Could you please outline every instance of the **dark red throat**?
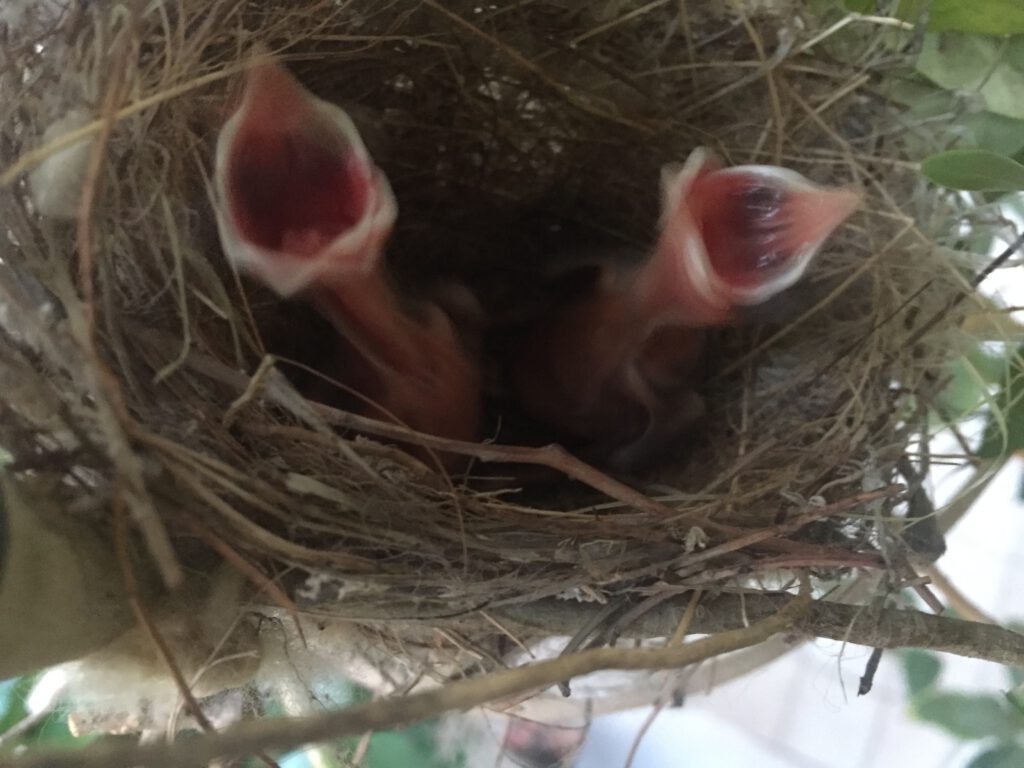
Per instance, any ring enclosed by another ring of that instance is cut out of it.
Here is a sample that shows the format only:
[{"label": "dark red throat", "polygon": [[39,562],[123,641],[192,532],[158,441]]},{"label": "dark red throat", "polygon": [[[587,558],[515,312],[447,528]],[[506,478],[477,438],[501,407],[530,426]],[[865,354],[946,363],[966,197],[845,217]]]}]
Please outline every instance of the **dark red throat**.
[{"label": "dark red throat", "polygon": [[789,195],[783,187],[753,174],[726,173],[716,172],[702,175],[695,180],[689,193],[711,266],[717,276],[730,285],[741,287],[754,287],[784,269],[796,255],[795,251],[803,244],[793,238],[791,215],[787,205]]},{"label": "dark red throat", "polygon": [[265,119],[259,122],[247,115],[239,127],[228,161],[226,186],[235,223],[241,235],[250,242],[270,250],[286,250],[293,255],[311,257],[327,244],[350,229],[362,219],[366,211],[372,180],[365,161],[351,150],[344,136],[329,130],[320,116],[313,114],[304,125],[285,119],[285,125],[268,124]]}]

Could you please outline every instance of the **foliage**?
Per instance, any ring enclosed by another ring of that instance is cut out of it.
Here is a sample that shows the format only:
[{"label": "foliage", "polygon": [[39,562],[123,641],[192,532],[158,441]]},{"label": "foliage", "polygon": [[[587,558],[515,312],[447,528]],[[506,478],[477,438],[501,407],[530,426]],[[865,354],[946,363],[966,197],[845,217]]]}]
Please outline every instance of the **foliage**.
[{"label": "foliage", "polygon": [[[1024,764],[1024,713],[1015,699],[1016,689],[1002,696],[959,692],[945,689],[939,686],[942,664],[938,654],[915,650],[901,653],[911,712],[917,719],[941,728],[962,741],[977,741],[982,749],[965,768],[1018,768]],[[1019,684],[1020,671],[1008,668],[1008,678],[1012,684]]]},{"label": "foliage", "polygon": [[[0,747],[0,755],[22,746],[41,744],[52,746],[63,746],[86,743],[90,739],[76,739],[68,729],[65,718],[53,715],[44,718],[10,741],[4,741]],[[0,736],[6,734],[11,728],[20,725],[28,716],[27,699],[36,681],[36,677],[25,677],[0,682]]]},{"label": "foliage", "polygon": [[1024,6],[1017,0],[972,0],[968,2],[961,0],[933,0],[930,9],[929,28],[936,31],[950,31],[967,32],[982,35],[998,35],[1024,33]]},{"label": "foliage", "polygon": [[973,92],[980,96],[985,108],[995,113],[1017,119],[1024,119],[1024,104],[1019,97],[1024,83],[1024,34],[1001,39],[947,32],[926,34],[917,63],[917,71],[945,90]]},{"label": "foliage", "polygon": [[1006,380],[997,393],[980,447],[977,452],[980,458],[991,458],[1024,450],[1024,344],[1010,358]]},{"label": "foliage", "polygon": [[[935,0],[929,4],[915,0],[901,0],[898,13],[906,20],[920,21],[927,10],[928,26],[915,67],[916,74],[892,86],[891,95],[903,101],[917,118],[926,119],[929,114],[961,112],[951,146],[922,159],[922,174],[935,184],[959,191],[982,193],[979,204],[1012,192],[1020,199],[1024,186],[1024,89],[1024,6],[1017,0],[980,0],[968,4],[957,0]],[[993,459],[1024,449],[1024,368],[1021,361],[1020,327],[998,337],[979,338],[947,371],[949,383],[937,402],[940,419],[960,420],[987,407],[986,425],[978,456]],[[1002,341],[1003,359],[997,361],[985,345],[992,341]]]},{"label": "foliage", "polygon": [[922,173],[935,183],[960,190],[1009,192],[1024,189],[1024,166],[1009,157],[984,149],[955,149],[928,157],[922,164]]}]

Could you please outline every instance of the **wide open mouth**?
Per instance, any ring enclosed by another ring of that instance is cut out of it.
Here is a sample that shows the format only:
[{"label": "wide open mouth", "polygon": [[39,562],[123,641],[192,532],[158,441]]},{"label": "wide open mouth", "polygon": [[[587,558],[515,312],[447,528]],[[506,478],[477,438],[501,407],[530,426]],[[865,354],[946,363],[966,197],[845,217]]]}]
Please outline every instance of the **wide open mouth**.
[{"label": "wide open mouth", "polygon": [[798,253],[809,243],[798,234],[793,218],[791,197],[781,185],[769,183],[753,174],[720,172],[703,175],[694,180],[690,195],[711,268],[719,279],[731,286],[751,289],[773,279],[793,265]]},{"label": "wide open mouth", "polygon": [[344,137],[318,121],[319,115],[311,115],[309,125],[263,125],[248,117],[239,128],[227,166],[226,190],[235,224],[242,238],[271,251],[285,251],[294,256],[313,257],[326,245],[358,224],[366,216],[372,181],[365,159],[352,149]]},{"label": "wide open mouth", "polygon": [[726,286],[754,298],[764,298],[789,286],[800,276],[823,241],[856,207],[860,196],[848,190],[817,188],[791,171],[767,167],[748,167],[723,170],[697,175],[689,189],[688,198],[701,234],[711,271]]},{"label": "wide open mouth", "polygon": [[243,239],[265,249],[300,257],[311,257],[364,219],[372,202],[373,169],[360,140],[344,113],[329,116],[286,70],[271,61],[255,65],[249,72],[243,103],[235,119],[239,122],[232,138],[225,170],[225,192],[233,223]]}]

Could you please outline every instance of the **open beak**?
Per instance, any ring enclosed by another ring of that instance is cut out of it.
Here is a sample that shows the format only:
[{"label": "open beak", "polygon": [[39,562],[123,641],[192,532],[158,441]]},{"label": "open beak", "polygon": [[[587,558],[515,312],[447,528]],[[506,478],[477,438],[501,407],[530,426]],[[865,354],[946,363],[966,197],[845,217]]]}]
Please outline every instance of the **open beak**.
[{"label": "open beak", "polygon": [[754,165],[724,168],[716,157],[698,148],[681,168],[668,168],[663,175],[663,231],[656,258],[673,260],[683,294],[677,301],[702,303],[723,309],[761,304],[794,284],[802,276],[811,260],[834,230],[856,210],[862,195],[852,189],[819,187],[794,171],[777,167]]},{"label": "open beak", "polygon": [[217,144],[215,180],[221,241],[226,255],[239,269],[249,272],[283,297],[303,292],[345,337],[343,381],[374,405],[363,410],[435,434],[472,440],[479,420],[479,370],[460,345],[452,320],[436,305],[421,306],[420,317],[411,316],[385,276],[380,257],[397,217],[397,205],[386,178],[373,162],[355,126],[343,110],[310,94],[280,65],[269,59],[251,67],[240,107],[224,126]]},{"label": "open beak", "polygon": [[220,235],[227,256],[239,268],[255,275],[282,296],[289,296],[316,283],[373,270],[395,221],[398,209],[386,178],[374,165],[352,121],[341,108],[310,95],[279,63],[263,60],[249,71],[241,105],[223,128],[217,143],[215,177]]},{"label": "open beak", "polygon": [[672,445],[693,426],[703,407],[693,388],[703,352],[703,329],[737,322],[737,308],[763,303],[797,281],[829,235],[856,209],[861,197],[855,190],[821,188],[793,171],[769,166],[725,167],[714,155],[698,148],[683,165],[663,170],[661,231],[655,253],[625,282],[601,281],[592,295],[569,306],[535,334],[518,361],[515,381],[525,411],[602,452],[607,460],[621,467],[638,466]]}]

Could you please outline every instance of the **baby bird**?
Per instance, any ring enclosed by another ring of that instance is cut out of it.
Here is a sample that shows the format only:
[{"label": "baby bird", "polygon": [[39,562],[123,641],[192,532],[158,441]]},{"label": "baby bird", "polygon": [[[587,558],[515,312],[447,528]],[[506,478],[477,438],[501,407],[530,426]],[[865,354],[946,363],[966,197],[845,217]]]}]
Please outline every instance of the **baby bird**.
[{"label": "baby bird", "polygon": [[[480,416],[480,372],[460,342],[450,316],[435,303],[409,308],[399,299],[384,273],[381,255],[397,217],[397,204],[386,177],[374,164],[355,126],[343,109],[312,96],[278,63],[265,59],[251,67],[240,106],[223,127],[217,143],[215,174],[218,225],[225,256],[242,271],[248,272],[282,296],[307,295],[344,337],[344,345],[357,353],[342,381],[364,397],[366,415],[407,425],[417,431],[468,441],[476,437]],[[328,360],[336,350],[324,350]]]},{"label": "baby bird", "polygon": [[696,368],[702,356],[705,328],[738,323],[738,309],[763,303],[797,282],[827,237],[856,209],[861,195],[853,190],[821,188],[793,171],[769,166],[726,167],[706,150],[697,149],[684,164],[663,170],[661,232],[653,254],[643,266],[625,276],[606,269],[595,291],[549,320],[525,345],[514,369],[518,393],[525,411],[581,444],[586,455],[619,469],[638,469],[673,444],[701,415],[704,405],[694,390]]}]

